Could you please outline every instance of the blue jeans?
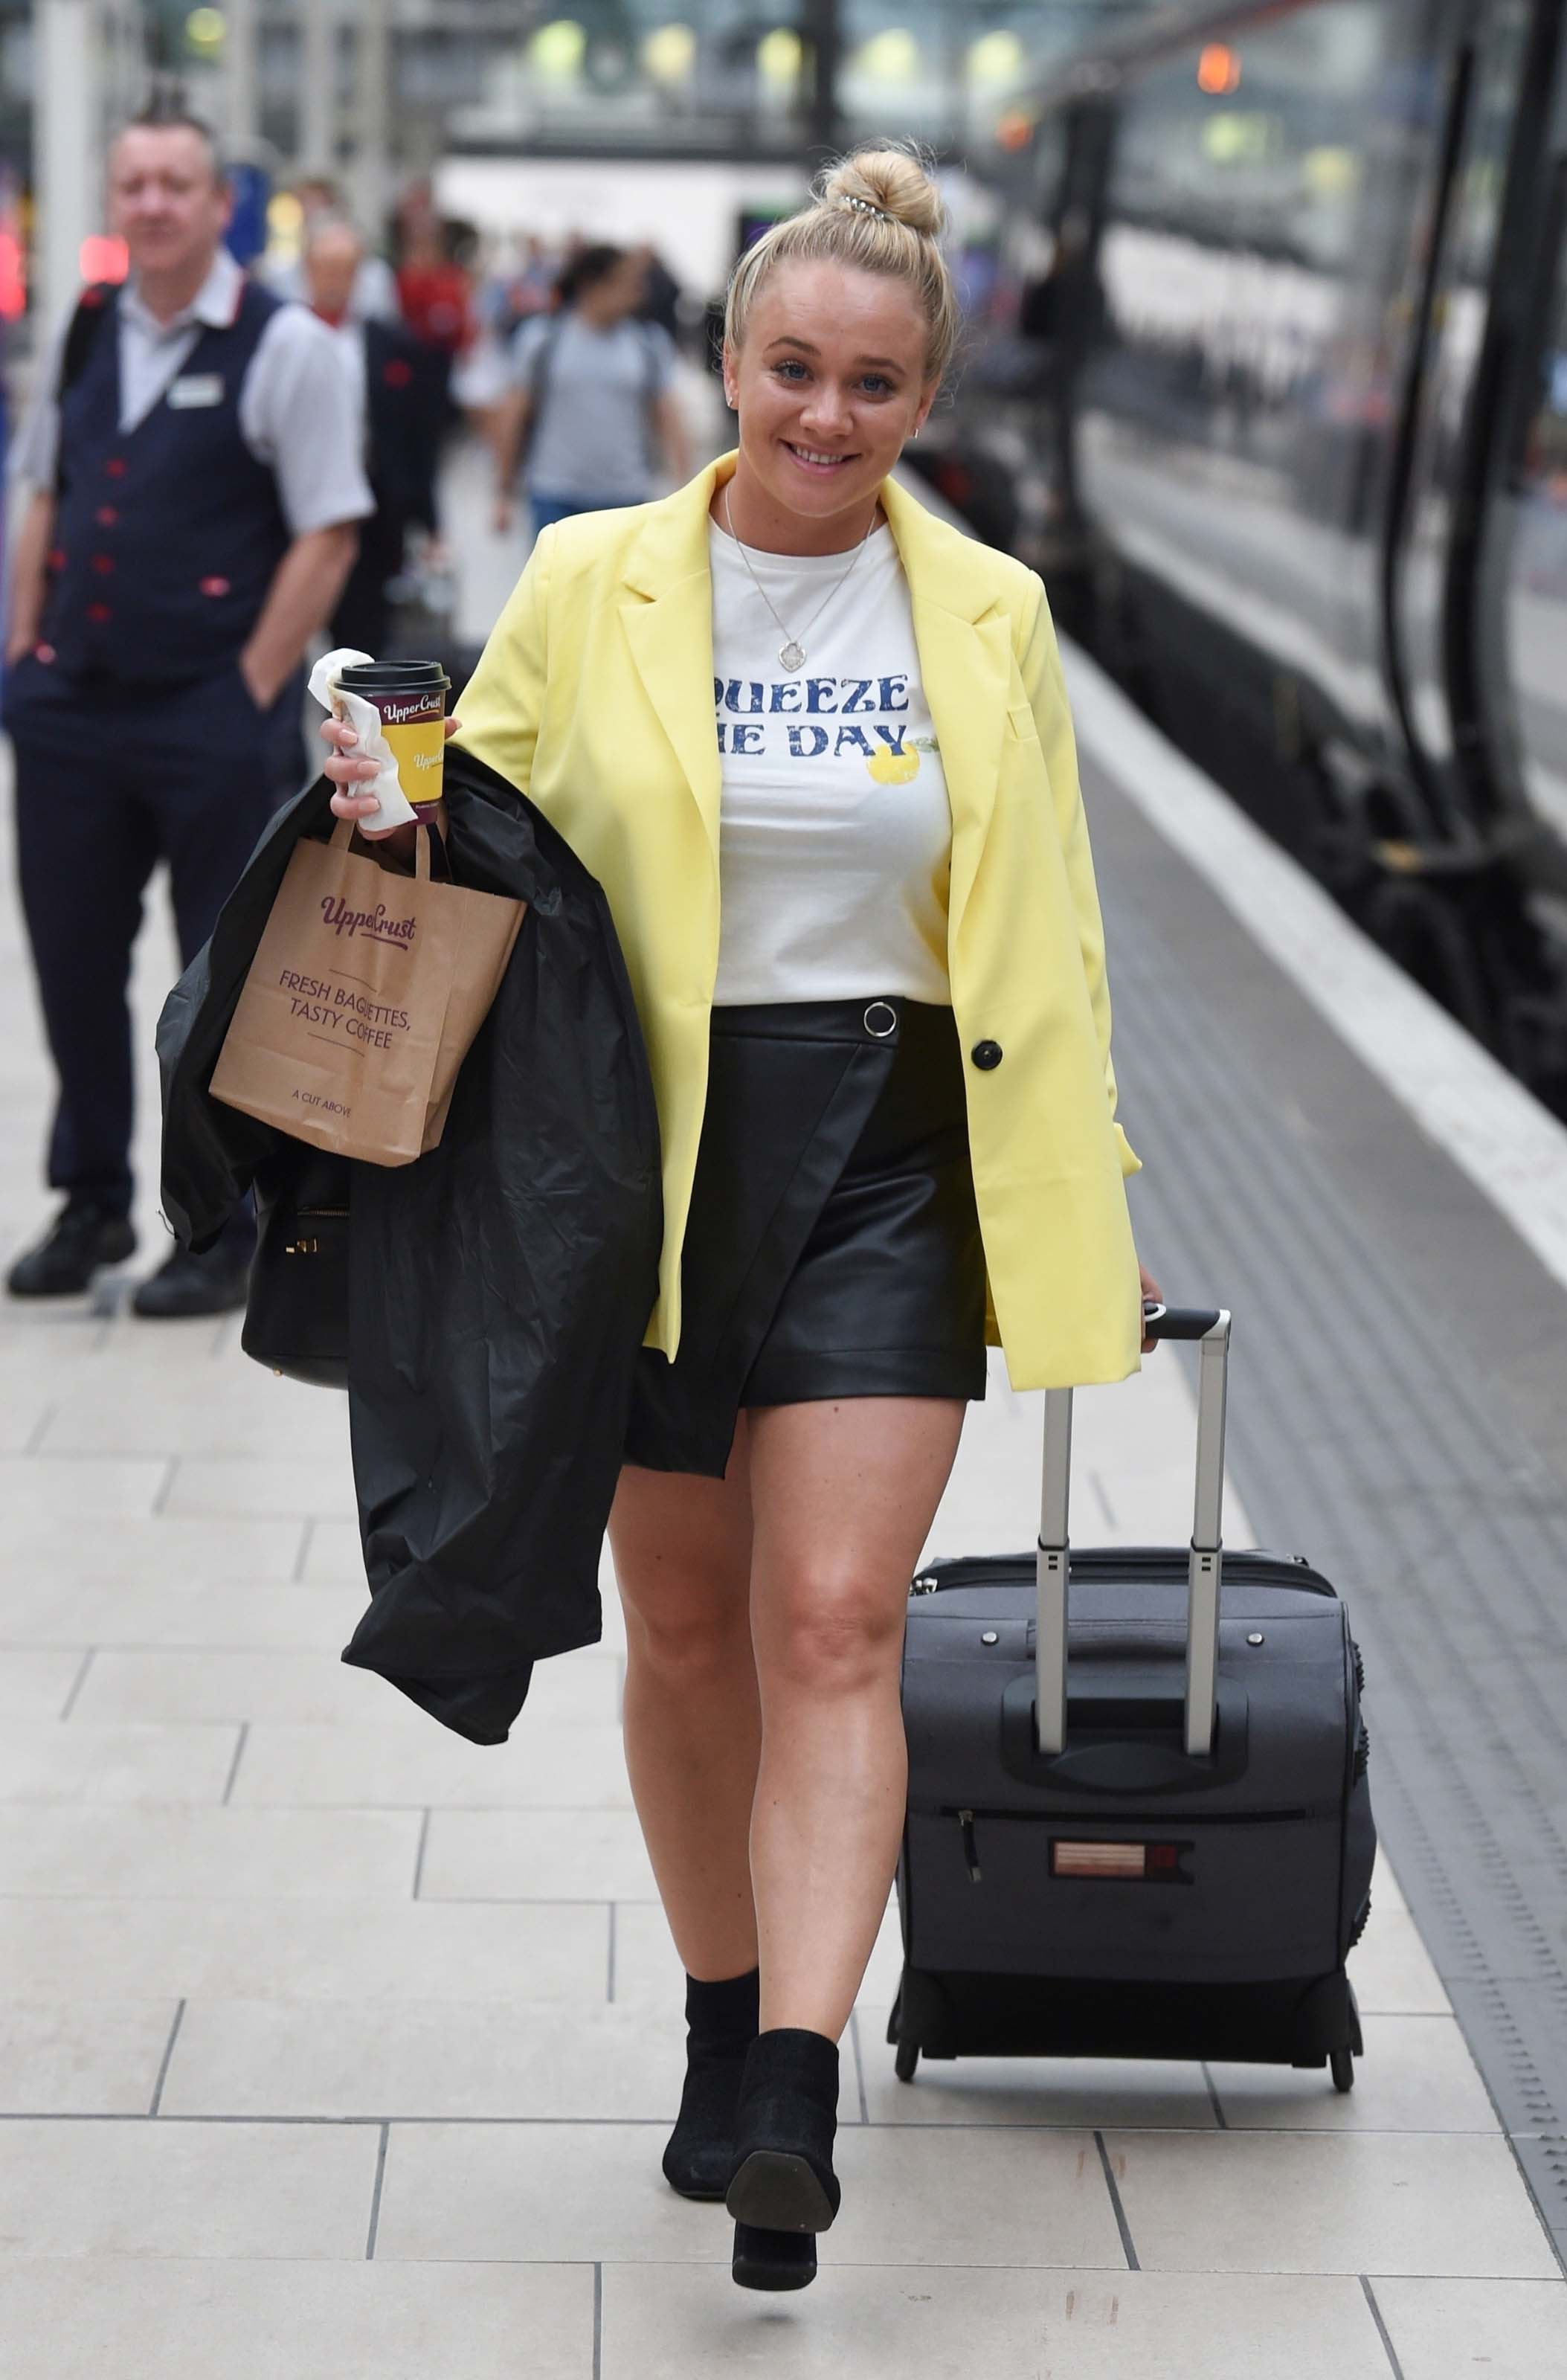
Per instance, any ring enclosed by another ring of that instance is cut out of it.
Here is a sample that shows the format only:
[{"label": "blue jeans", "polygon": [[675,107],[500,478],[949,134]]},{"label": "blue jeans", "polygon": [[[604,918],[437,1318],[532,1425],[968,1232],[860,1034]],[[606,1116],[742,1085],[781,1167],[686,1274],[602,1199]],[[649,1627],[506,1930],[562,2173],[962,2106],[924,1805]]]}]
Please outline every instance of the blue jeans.
[{"label": "blue jeans", "polygon": [[554,496],[530,492],[528,501],[535,537],[546,528],[565,518],[593,511],[622,508],[646,499],[624,497],[607,499],[600,496]]}]

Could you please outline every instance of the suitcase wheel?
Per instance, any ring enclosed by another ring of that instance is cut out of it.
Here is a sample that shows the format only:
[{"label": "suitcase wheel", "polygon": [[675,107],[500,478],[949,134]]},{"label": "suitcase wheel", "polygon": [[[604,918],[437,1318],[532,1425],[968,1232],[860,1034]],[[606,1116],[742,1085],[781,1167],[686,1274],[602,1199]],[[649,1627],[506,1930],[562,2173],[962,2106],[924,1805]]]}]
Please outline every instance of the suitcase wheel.
[{"label": "suitcase wheel", "polygon": [[913,2081],[918,2065],[920,2053],[917,2044],[899,2040],[896,2046],[894,2063],[894,2072],[899,2081],[906,2083]]},{"label": "suitcase wheel", "polygon": [[1354,2065],[1353,2053],[1346,2048],[1331,2052],[1330,2059],[1330,2071],[1335,2089],[1342,2094],[1348,2094],[1354,2086]]}]

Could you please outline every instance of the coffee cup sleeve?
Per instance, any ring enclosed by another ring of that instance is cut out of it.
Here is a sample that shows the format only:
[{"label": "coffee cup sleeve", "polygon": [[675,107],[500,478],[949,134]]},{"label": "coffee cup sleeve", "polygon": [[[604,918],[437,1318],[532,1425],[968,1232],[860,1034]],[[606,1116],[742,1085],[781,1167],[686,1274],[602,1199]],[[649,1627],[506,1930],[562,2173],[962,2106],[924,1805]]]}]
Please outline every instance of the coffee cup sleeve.
[{"label": "coffee cup sleeve", "polygon": [[342,689],[338,682],[342,670],[372,662],[374,657],[354,649],[341,648],[328,652],[316,662],[309,679],[309,692],[316,701],[352,726],[359,738],[359,756],[378,762],[378,776],[357,788],[361,795],[373,795],[379,802],[379,811],[359,823],[378,832],[414,821],[416,814],[402,788],[396,762],[383,732],[380,714],[375,706],[362,696]]}]

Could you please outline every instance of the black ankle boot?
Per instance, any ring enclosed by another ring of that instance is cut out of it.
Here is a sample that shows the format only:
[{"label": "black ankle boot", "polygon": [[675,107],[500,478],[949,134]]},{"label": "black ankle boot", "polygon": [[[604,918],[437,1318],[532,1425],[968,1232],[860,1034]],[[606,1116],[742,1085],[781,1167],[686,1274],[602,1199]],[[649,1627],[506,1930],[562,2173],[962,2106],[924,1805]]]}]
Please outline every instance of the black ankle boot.
[{"label": "black ankle boot", "polygon": [[[759,2034],[747,2058],[736,2119],[735,2170],[726,2195],[728,2211],[745,2230],[810,2235],[829,2228],[838,2211],[842,2193],[832,2164],[839,2084],[838,2046],[819,2033],[783,2027]],[[741,2240],[736,2235],[735,2278],[741,2279]],[[743,2286],[770,2286],[750,2278]]]},{"label": "black ankle boot", "polygon": [[747,2054],[758,2033],[759,1971],[754,1968],[743,1975],[710,1984],[686,1977],[687,2068],[679,2116],[662,2159],[663,2175],[677,2192],[694,2200],[721,2201],[734,2169],[736,2107]]},{"label": "black ankle boot", "polygon": [[765,2229],[736,2222],[731,2273],[736,2284],[749,2289],[777,2292],[804,2289],[816,2278],[818,2268],[815,2237],[810,2233]]}]

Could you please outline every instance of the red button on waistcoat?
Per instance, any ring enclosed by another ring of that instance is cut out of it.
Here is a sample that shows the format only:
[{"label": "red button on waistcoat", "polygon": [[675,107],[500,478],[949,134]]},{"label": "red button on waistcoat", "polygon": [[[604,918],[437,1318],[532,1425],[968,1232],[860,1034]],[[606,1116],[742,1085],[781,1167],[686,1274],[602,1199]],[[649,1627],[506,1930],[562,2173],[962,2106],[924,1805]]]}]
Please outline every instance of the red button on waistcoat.
[{"label": "red button on waistcoat", "polygon": [[115,566],[114,560],[111,556],[100,553],[91,556],[91,567],[95,574],[104,577],[112,574]]},{"label": "red button on waistcoat", "polygon": [[86,607],[86,618],[91,622],[100,625],[109,622],[113,616],[109,606],[99,602],[93,602]]},{"label": "red button on waistcoat", "polygon": [[58,572],[65,567],[67,558],[64,550],[56,548],[51,551],[47,558],[47,567],[52,571]]},{"label": "red button on waistcoat", "polygon": [[406,359],[395,358],[386,363],[383,369],[383,379],[386,384],[393,387],[403,387],[408,385],[412,378],[412,368]]},{"label": "red button on waistcoat", "polygon": [[231,582],[225,577],[219,576],[210,576],[200,580],[200,590],[203,595],[213,598],[221,598],[230,591]]},{"label": "red button on waistcoat", "polygon": [[100,526],[111,527],[116,524],[119,516],[116,508],[111,505],[103,505],[97,509],[95,517]]},{"label": "red button on waistcoat", "polygon": [[119,457],[111,457],[106,459],[104,466],[106,475],[116,479],[124,477],[127,468],[125,460]]},{"label": "red button on waistcoat", "polygon": [[38,643],[34,650],[35,658],[42,663],[46,665],[54,662],[55,659],[55,649],[51,645],[44,643]]}]

